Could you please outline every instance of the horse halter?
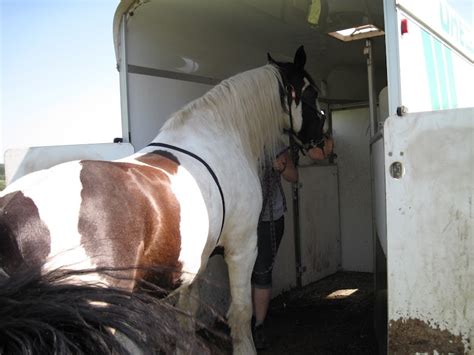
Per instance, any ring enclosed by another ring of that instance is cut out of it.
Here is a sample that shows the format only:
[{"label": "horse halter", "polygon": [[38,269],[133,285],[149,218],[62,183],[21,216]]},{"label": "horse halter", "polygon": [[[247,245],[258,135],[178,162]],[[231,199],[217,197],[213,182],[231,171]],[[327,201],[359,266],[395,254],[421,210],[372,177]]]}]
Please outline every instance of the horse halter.
[{"label": "horse halter", "polygon": [[[324,151],[325,139],[329,138],[329,134],[322,134],[322,137],[318,140],[311,139],[307,143],[303,143],[299,137],[298,138],[298,133],[294,131],[293,119],[291,109],[291,105],[293,101],[297,101],[296,91],[291,84],[287,84],[286,89],[287,102],[288,106],[288,111],[290,122],[290,130],[284,130],[292,139],[291,139],[301,152],[304,156],[306,154],[304,152],[316,147]],[[316,106],[315,103],[309,102],[304,96],[302,91],[300,99],[301,103],[309,107],[315,113],[318,118],[320,122],[320,126],[321,132],[323,128],[325,123],[326,117],[325,113]],[[317,92],[319,92],[317,87],[314,84],[310,83],[306,89],[309,87],[313,88]]]}]

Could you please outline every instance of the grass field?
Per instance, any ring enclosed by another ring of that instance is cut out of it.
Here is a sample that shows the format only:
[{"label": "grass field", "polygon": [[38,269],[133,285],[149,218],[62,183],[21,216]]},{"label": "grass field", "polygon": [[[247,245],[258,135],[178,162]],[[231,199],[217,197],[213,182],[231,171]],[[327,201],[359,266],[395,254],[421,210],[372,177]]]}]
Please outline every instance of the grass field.
[{"label": "grass field", "polygon": [[0,164],[0,191],[4,189],[5,187],[5,175],[4,164]]}]

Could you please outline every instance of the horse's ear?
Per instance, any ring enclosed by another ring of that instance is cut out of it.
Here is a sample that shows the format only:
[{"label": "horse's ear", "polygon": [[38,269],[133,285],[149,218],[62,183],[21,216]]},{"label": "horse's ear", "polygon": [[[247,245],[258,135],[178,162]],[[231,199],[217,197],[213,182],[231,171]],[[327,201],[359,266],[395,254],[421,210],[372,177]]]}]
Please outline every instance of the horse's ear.
[{"label": "horse's ear", "polygon": [[276,63],[272,57],[271,57],[270,53],[267,52],[267,59],[268,63],[273,64],[275,64]]},{"label": "horse's ear", "polygon": [[294,60],[294,64],[298,67],[302,69],[304,68],[306,61],[306,55],[303,44],[298,49],[295,54]]}]

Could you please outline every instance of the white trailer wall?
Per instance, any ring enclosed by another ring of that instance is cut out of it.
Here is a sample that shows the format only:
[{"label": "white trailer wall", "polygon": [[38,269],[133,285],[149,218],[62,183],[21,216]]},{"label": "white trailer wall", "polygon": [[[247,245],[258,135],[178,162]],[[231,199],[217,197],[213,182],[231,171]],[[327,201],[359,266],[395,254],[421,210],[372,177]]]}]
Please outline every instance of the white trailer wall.
[{"label": "white trailer wall", "polygon": [[337,110],[332,112],[334,135],[336,142],[335,150],[338,155],[337,162],[339,173],[340,228],[341,232],[342,254],[342,269],[352,271],[373,272],[373,247],[371,178],[369,112],[368,108],[358,108],[356,109]]},{"label": "white trailer wall", "polygon": [[[398,353],[471,353],[474,342],[474,244],[472,207],[474,172],[474,108],[408,114],[402,117],[392,116],[385,122],[385,166],[387,199],[388,279],[389,301],[389,353]],[[391,172],[392,163],[401,165],[403,174],[399,177]]]},{"label": "white trailer wall", "polygon": [[[382,345],[391,353],[472,353],[474,314],[472,251],[472,218],[471,207],[474,158],[472,149],[474,113],[474,97],[469,89],[474,74],[472,44],[472,23],[464,22],[451,5],[465,7],[469,2],[434,0],[407,1],[403,0],[384,0],[386,26],[389,30],[387,41],[389,113],[393,115],[399,107],[399,116],[392,116],[385,121],[383,139],[375,140],[372,146],[376,183],[376,204],[386,202],[386,217],[377,214],[376,226],[381,245],[377,247],[377,300],[384,302],[388,294],[388,315],[378,314],[378,327],[388,326],[388,342]],[[401,31],[403,22],[407,26],[408,32]],[[387,279],[381,277],[387,266]],[[384,178],[385,186],[379,179]]]},{"label": "white trailer wall", "polygon": [[129,114],[132,118],[130,121],[130,130],[131,140],[136,150],[141,149],[152,141],[158,133],[160,128],[170,115],[191,101],[201,96],[213,86],[204,84],[167,78],[163,78],[154,76],[137,74],[129,74]]},{"label": "white trailer wall", "polygon": [[[332,274],[340,268],[341,260],[341,247],[339,217],[338,182],[337,175],[338,167],[334,165],[312,165],[303,165],[299,167],[299,209],[301,264],[301,285],[303,286]],[[285,233],[274,266],[274,276],[273,295],[276,295],[297,285],[294,230],[292,195],[292,191],[290,183],[284,183],[284,187],[288,210],[285,216]]]}]

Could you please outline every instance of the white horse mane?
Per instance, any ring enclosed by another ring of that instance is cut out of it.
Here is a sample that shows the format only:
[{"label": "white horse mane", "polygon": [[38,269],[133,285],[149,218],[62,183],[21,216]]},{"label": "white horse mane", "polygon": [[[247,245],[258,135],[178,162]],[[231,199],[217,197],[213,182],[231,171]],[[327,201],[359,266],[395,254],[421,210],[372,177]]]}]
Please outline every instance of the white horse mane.
[{"label": "white horse mane", "polygon": [[212,130],[219,134],[230,134],[238,139],[247,156],[250,161],[260,161],[264,153],[274,155],[276,149],[283,130],[284,123],[282,106],[279,91],[279,85],[281,78],[277,68],[271,64],[238,74],[223,81],[201,97],[193,101],[172,116],[162,127],[162,131],[176,129],[182,126],[189,120],[199,118],[202,125],[208,123],[208,129]]}]

